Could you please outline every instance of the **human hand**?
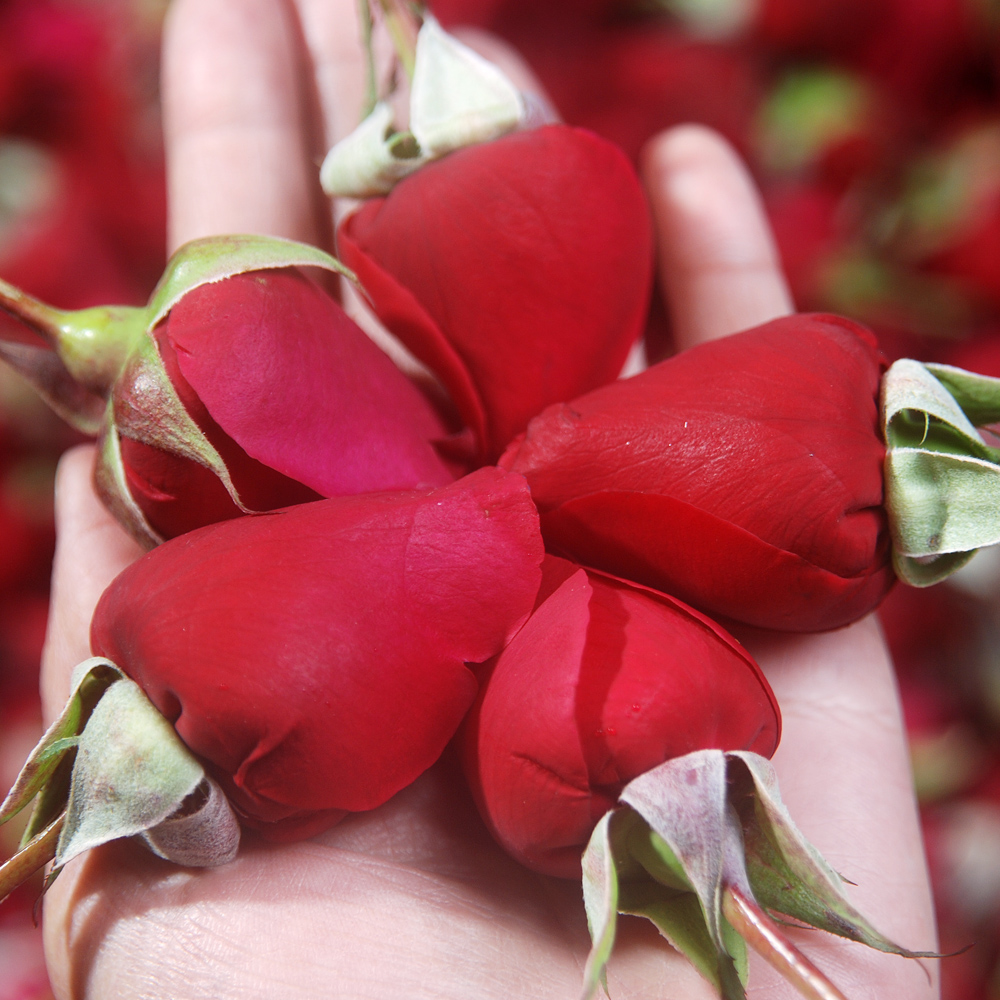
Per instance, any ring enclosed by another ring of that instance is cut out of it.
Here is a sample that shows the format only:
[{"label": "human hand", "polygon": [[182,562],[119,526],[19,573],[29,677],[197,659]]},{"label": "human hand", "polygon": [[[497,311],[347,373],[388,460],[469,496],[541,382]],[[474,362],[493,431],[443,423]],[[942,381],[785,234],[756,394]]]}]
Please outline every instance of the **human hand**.
[{"label": "human hand", "polygon": [[[269,845],[248,837],[235,863],[197,873],[168,865],[129,841],[111,844],[70,863],[45,898],[45,935],[53,987],[60,998],[277,998],[384,996],[457,998],[576,997],[589,944],[578,884],[534,876],[511,861],[491,842],[450,762],[445,761],[380,809],[351,817],[318,838],[292,845]],[[352,0],[175,0],[168,29],[164,89],[169,164],[172,244],[217,232],[256,231],[326,244],[331,232],[329,211],[317,188],[316,164],[327,146],[351,128],[361,103],[362,70]],[[933,927],[898,706],[889,663],[872,619],[821,636],[744,635],[770,678],[785,712],[784,740],[775,759],[787,803],[802,828],[838,870],[858,884],[851,897],[883,931],[910,947],[932,947]],[[685,346],[789,312],[790,303],[755,196],[738,162],[720,140],[700,128],[670,132],[652,145],[645,165],[676,334]],[[102,589],[139,552],[99,504],[89,487],[90,449],[67,455],[58,482],[59,545],[54,576],[54,601],[43,673],[44,703],[50,717],[66,697],[69,670],[86,656],[89,618]],[[608,982],[612,996],[708,998],[707,984],[643,922],[623,919]],[[820,934],[794,932],[805,949],[850,997],[931,997],[935,994],[920,966]],[[750,995],[784,1000],[794,995],[766,967],[753,965]]]}]

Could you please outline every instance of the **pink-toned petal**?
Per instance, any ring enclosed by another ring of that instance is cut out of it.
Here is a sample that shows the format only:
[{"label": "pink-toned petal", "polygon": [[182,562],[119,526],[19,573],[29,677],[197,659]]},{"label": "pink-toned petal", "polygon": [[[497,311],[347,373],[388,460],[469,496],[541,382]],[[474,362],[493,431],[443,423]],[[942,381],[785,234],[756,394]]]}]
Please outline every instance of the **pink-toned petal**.
[{"label": "pink-toned petal", "polygon": [[327,294],[306,278],[292,271],[270,271],[241,275],[191,291],[171,312],[166,330],[182,374],[223,430],[253,458],[325,496],[443,484],[452,478],[428,442],[446,433],[430,404]]}]

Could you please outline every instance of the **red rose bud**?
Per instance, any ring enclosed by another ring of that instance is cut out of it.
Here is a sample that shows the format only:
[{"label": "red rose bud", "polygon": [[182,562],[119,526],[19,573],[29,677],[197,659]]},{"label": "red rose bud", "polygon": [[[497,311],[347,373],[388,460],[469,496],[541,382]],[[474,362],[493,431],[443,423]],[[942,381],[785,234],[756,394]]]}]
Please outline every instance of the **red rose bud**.
[{"label": "red rose bud", "polygon": [[[434,763],[474,699],[478,684],[467,664],[493,657],[527,618],[539,585],[542,548],[535,510],[523,479],[490,467],[436,491],[374,494],[333,499],[211,525],[160,546],[126,569],[105,592],[95,612],[91,639],[101,677],[115,673],[109,691],[118,687],[122,670],[144,691],[161,723],[220,785],[243,820],[275,840],[310,836],[351,812],[376,808]],[[0,822],[21,808],[44,783],[39,761],[51,770],[76,736],[98,692],[90,691],[48,734],[0,813]],[[92,829],[86,847],[123,834],[90,818],[92,809],[73,805],[91,791],[85,779],[74,777],[65,824]],[[42,816],[28,832],[38,836],[59,819],[59,789],[44,793]],[[198,787],[197,773],[187,768],[180,801]],[[123,826],[130,835],[146,828],[141,818]],[[121,768],[144,779],[131,758]],[[164,855],[159,827],[168,809],[151,835]],[[129,788],[116,797],[130,805]]]},{"label": "red rose bud", "polygon": [[883,446],[878,429],[879,355],[873,335],[850,320],[820,315],[797,315],[691,349],[644,372],[548,410],[532,421],[524,438],[511,445],[501,464],[526,476],[539,509],[548,546],[580,562],[674,594],[706,612],[763,627],[813,632],[846,624],[876,607],[893,582],[882,482]]},{"label": "red rose bud", "polygon": [[217,520],[328,496],[442,485],[452,478],[429,442],[445,432],[429,402],[370,341],[328,294],[294,268],[312,266],[343,273],[337,261],[313,247],[262,237],[224,237],[190,243],[176,254],[146,308],[112,307],[65,312],[53,309],[0,282],[0,306],[24,321],[50,343],[48,348],[0,341],[0,354],[30,378],[55,409],[81,430],[100,435],[101,447],[95,478],[104,501],[134,535],[150,544]]},{"label": "red rose bud", "polygon": [[477,685],[465,662],[479,662],[496,653],[527,616],[537,590],[542,552],[536,513],[522,478],[485,468],[451,486],[427,493],[371,494],[299,506],[271,515],[219,524],[158,549],[123,572],[102,597],[92,625],[92,648],[120,665],[173,723],[188,748],[210,763],[242,814],[257,824],[276,824],[285,832],[379,805],[434,762],[473,699]]},{"label": "red rose bud", "polygon": [[341,224],[337,243],[344,260],[356,273],[382,323],[441,378],[472,435],[480,458],[493,459],[542,407],[615,379],[644,322],[652,273],[651,229],[644,197],[634,171],[618,149],[590,133],[556,124],[459,150],[425,166],[398,184],[386,198],[369,201]]},{"label": "red rose bud", "polygon": [[[765,908],[885,950],[910,954],[883,938],[844,898],[839,878],[801,836],[781,802],[768,757],[777,746],[780,726],[778,707],[768,684],[750,655],[717,625],[672,597],[548,556],[536,609],[522,630],[484,670],[479,696],[459,736],[465,767],[482,814],[500,843],[517,859],[541,873],[582,879],[594,947],[585,974],[585,997],[595,992],[612,948],[617,912],[647,916],[728,1000],[743,998],[747,967],[744,939],[798,986],[834,988],[783,936]],[[813,991],[809,997],[838,998],[840,993]],[[766,938],[783,943],[784,959]]]},{"label": "red rose bud", "polygon": [[626,783],[667,760],[704,748],[749,749],[769,757],[778,745],[781,715],[769,686],[750,655],[715,623],[670,596],[547,555],[537,606],[529,621],[503,652],[483,669],[480,694],[462,732],[462,748],[470,781],[484,817],[501,844],[519,861],[542,874],[579,878],[582,853],[598,820],[615,805]]}]

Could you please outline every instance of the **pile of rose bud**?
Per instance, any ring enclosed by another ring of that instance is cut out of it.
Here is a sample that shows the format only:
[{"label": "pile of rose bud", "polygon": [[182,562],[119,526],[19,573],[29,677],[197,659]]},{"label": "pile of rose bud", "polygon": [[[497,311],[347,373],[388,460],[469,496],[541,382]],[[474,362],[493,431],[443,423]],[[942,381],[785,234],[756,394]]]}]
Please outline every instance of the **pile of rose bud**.
[{"label": "pile of rose bud", "polygon": [[[70,701],[32,754],[0,810],[1,823],[35,800],[21,851],[0,869],[0,896],[53,858],[51,880],[73,856],[115,838],[140,835],[155,853],[183,865],[222,865],[236,854],[241,825],[277,842],[312,836],[352,812],[375,809],[427,769],[455,736],[485,824],[513,856],[539,873],[580,879],[594,942],[583,993],[598,989],[620,912],[646,915],[727,999],[744,996],[747,938],[809,997],[841,995],[781,937],[771,912],[906,956],[853,909],[836,874],[804,839],[781,803],[770,762],[781,730],[777,703],[757,664],[713,618],[790,631],[832,630],[875,609],[898,575],[921,586],[952,572],[979,546],[996,542],[1000,459],[975,428],[1000,419],[1000,381],[903,360],[884,375],[874,338],[854,322],[829,315],[795,315],[688,351],[625,380],[615,380],[644,323],[652,276],[651,228],[638,178],[617,148],[583,130],[533,122],[528,103],[501,74],[425,19],[417,40],[408,132],[394,131],[389,106],[378,103],[356,132],[331,152],[321,177],[330,192],[368,198],[339,228],[340,263],[315,248],[263,237],[232,236],[189,243],[176,254],[147,306],[60,311],[2,284],[3,308],[23,321],[25,336],[0,350],[74,426],[99,437],[95,485],[109,508],[151,550],[122,573],[99,600],[90,632],[94,657],[77,667]],[[326,291],[327,271],[356,284],[382,322],[437,379],[435,394],[400,373]]]}]

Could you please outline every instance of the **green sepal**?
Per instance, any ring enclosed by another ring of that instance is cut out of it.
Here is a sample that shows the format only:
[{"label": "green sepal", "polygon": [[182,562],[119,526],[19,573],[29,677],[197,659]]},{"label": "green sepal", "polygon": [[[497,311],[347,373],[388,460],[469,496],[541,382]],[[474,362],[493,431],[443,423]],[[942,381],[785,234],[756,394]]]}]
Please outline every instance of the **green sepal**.
[{"label": "green sepal", "polygon": [[388,194],[397,183],[428,161],[421,153],[411,133],[394,132],[394,111],[386,101],[380,101],[354,131],[331,149],[324,160],[320,175],[321,186],[327,195],[363,198]]},{"label": "green sepal", "polygon": [[854,908],[844,893],[844,882],[801,833],[782,804],[773,767],[766,759],[754,753],[705,750],[668,761],[631,782],[620,795],[621,806],[604,817],[595,830],[583,858],[584,896],[593,943],[585,974],[584,998],[592,996],[602,978],[613,947],[616,912],[647,917],[675,949],[683,954],[725,1000],[744,1000],[748,972],[747,945],[724,915],[724,898],[736,891],[755,908],[842,936],[882,951],[909,957],[934,957],[934,953],[910,951],[887,938]]},{"label": "green sepal", "polygon": [[[241,501],[224,460],[188,412],[166,372],[155,341],[147,337],[131,355],[122,374],[126,386],[141,385],[142,406],[131,406],[129,393],[114,394],[107,415],[106,445],[110,443],[113,434],[127,437],[200,464],[212,472],[221,482],[236,506],[244,513],[251,512]],[[124,471],[115,470],[114,481],[122,485],[129,500],[131,496],[124,479]],[[114,452],[108,452],[104,457],[121,463],[120,446],[116,445]]]},{"label": "green sepal", "polygon": [[720,751],[705,751],[666,762],[627,785],[619,800],[624,804],[601,820],[584,854],[584,896],[594,945],[586,967],[584,996],[591,996],[611,954],[615,912],[647,917],[674,948],[684,954],[726,1000],[743,1000],[747,963],[746,948],[722,915],[722,892],[728,881],[735,881],[749,893],[742,864],[731,859],[742,850],[737,821],[727,802],[726,759]]},{"label": "green sepal", "polygon": [[133,346],[146,330],[146,308],[126,306],[101,306],[78,310],[59,310],[0,279],[0,308],[19,320],[45,342],[45,348],[13,341],[2,341],[0,355],[27,379],[52,408],[73,426],[85,433],[93,433],[92,423],[100,413],[99,400],[106,397]]},{"label": "green sepal", "polygon": [[[0,868],[0,898],[51,859],[56,862],[45,883],[46,889],[69,860],[90,848],[124,837],[148,833],[148,845],[156,854],[189,866],[213,866],[233,859],[239,844],[239,826],[223,794],[139,687],[110,661],[96,656],[78,665],[71,679],[71,694],[63,711],[35,747],[0,809],[0,823],[7,821],[34,799],[35,805],[18,852]],[[199,788],[204,794],[188,799]]]},{"label": "green sepal", "polygon": [[[124,675],[110,662],[101,658],[93,658],[81,665],[84,669],[75,675],[71,694],[59,717],[51,724],[31,753],[0,807],[0,825],[4,824],[29,804],[47,783],[68,753],[75,748],[77,739],[97,703],[108,687]],[[49,823],[42,817],[34,817],[24,835],[24,844]]]},{"label": "green sepal", "polygon": [[151,331],[183,296],[197,287],[239,274],[260,270],[293,267],[316,267],[341,275],[356,284],[356,276],[335,258],[314,246],[280,238],[257,235],[239,234],[203,238],[184,244],[172,256],[149,301],[147,329]]},{"label": "green sepal", "polygon": [[754,897],[766,909],[836,935],[860,942],[876,950],[906,957],[935,957],[935,953],[911,951],[893,942],[875,928],[848,900],[843,888],[844,881],[800,831],[781,800],[774,768],[768,760],[751,752],[738,751],[727,754],[732,768],[732,797],[742,824],[748,874]]},{"label": "green sepal", "polygon": [[680,869],[702,907],[709,935],[716,950],[724,951],[721,927],[721,902],[725,876],[726,840],[730,833],[726,812],[727,777],[725,757],[718,751],[701,751],[668,761],[631,781],[619,796],[621,802],[632,807],[648,824],[669,849],[673,865]]},{"label": "green sepal", "polygon": [[[412,58],[409,131],[396,130],[393,106],[386,100],[375,100],[374,77],[369,76],[369,112],[357,128],[328,151],[320,171],[321,186],[328,195],[361,198],[387,194],[397,183],[431,161],[463,147],[496,139],[521,126],[529,118],[524,96],[498,67],[443,30],[430,13],[424,13],[414,52],[409,52],[401,36],[397,36],[397,53],[403,63]],[[387,15],[387,24],[392,32],[391,14]]]},{"label": "green sepal", "polygon": [[161,543],[164,539],[149,523],[144,513],[133,498],[126,479],[119,434],[114,424],[112,402],[108,401],[106,408],[107,413],[97,444],[98,451],[94,469],[94,484],[97,493],[111,514],[144,547],[151,548]]},{"label": "green sepal", "polygon": [[742,1000],[748,972],[748,960],[746,944],[722,916],[717,923],[722,940],[722,949],[713,941],[702,905],[693,890],[682,863],[666,841],[632,810],[627,809],[635,818],[630,831],[628,846],[630,856],[641,864],[644,877],[631,879],[623,884],[620,894],[620,911],[648,918],[672,946],[686,957],[723,997]]},{"label": "green sepal", "polygon": [[[746,944],[724,917],[718,922],[726,955],[722,963],[711,939],[701,906],[694,895],[683,866],[666,841],[641,820],[633,824],[628,844],[630,854],[661,887],[676,890],[677,895],[665,903],[662,890],[656,894],[661,903],[656,915],[646,913],[676,949],[684,953],[721,991],[729,977],[729,963],[726,959],[731,959],[741,985],[745,987],[748,974],[748,960]],[[673,935],[679,937],[677,941],[658,920],[665,909],[666,915],[674,923]],[[687,947],[678,940],[682,932],[693,938]],[[638,912],[630,909],[623,906],[623,912]],[[707,967],[702,970],[699,961]]]},{"label": "green sepal", "polygon": [[685,956],[704,979],[726,1000],[744,1000],[748,968],[747,945],[723,918],[720,923],[725,948],[721,951],[713,944],[700,903],[694,894],[678,892],[674,895],[651,879],[623,883],[620,893],[619,912],[649,919],[673,948]]},{"label": "green sepal", "polygon": [[617,927],[619,883],[619,870],[626,856],[623,847],[618,811],[613,811],[604,815],[595,827],[582,860],[582,882],[584,902],[592,944],[584,970],[581,1000],[589,1000],[601,985],[607,994],[606,967],[612,951]]},{"label": "green sepal", "polygon": [[1000,380],[941,365],[926,365],[907,359],[897,361],[884,376],[882,394],[882,422],[887,448],[884,473],[885,498],[893,544],[893,561],[898,576],[911,585],[927,586],[940,581],[965,564],[978,548],[1000,542],[1000,452],[985,442],[976,427],[1000,419]]},{"label": "green sepal", "polygon": [[109,687],[95,707],[80,736],[66,811],[66,820],[58,842],[55,863],[57,870],[84,851],[116,839],[136,835],[161,823],[176,810],[204,779],[204,769],[180,740],[170,723],[158,712],[135,682],[125,678]]},{"label": "green sepal", "polygon": [[148,326],[148,311],[146,307],[117,306],[112,305],[59,313],[56,351],[69,374],[77,383],[96,395],[105,396],[110,392],[117,377],[137,344],[141,342]]},{"label": "green sepal", "polygon": [[952,366],[936,363],[928,363],[924,366],[949,392],[970,422],[979,427],[1000,421],[1000,379],[968,371]]},{"label": "green sepal", "polygon": [[95,435],[99,432],[106,404],[104,397],[89,390],[74,379],[55,351],[48,348],[17,342],[0,341],[0,357],[26,380],[49,407],[79,433]]},{"label": "green sepal", "polygon": [[22,843],[18,851],[4,862],[0,867],[0,903],[4,900],[11,892],[52,859],[65,818],[65,812],[58,815],[49,825],[27,841]]}]

